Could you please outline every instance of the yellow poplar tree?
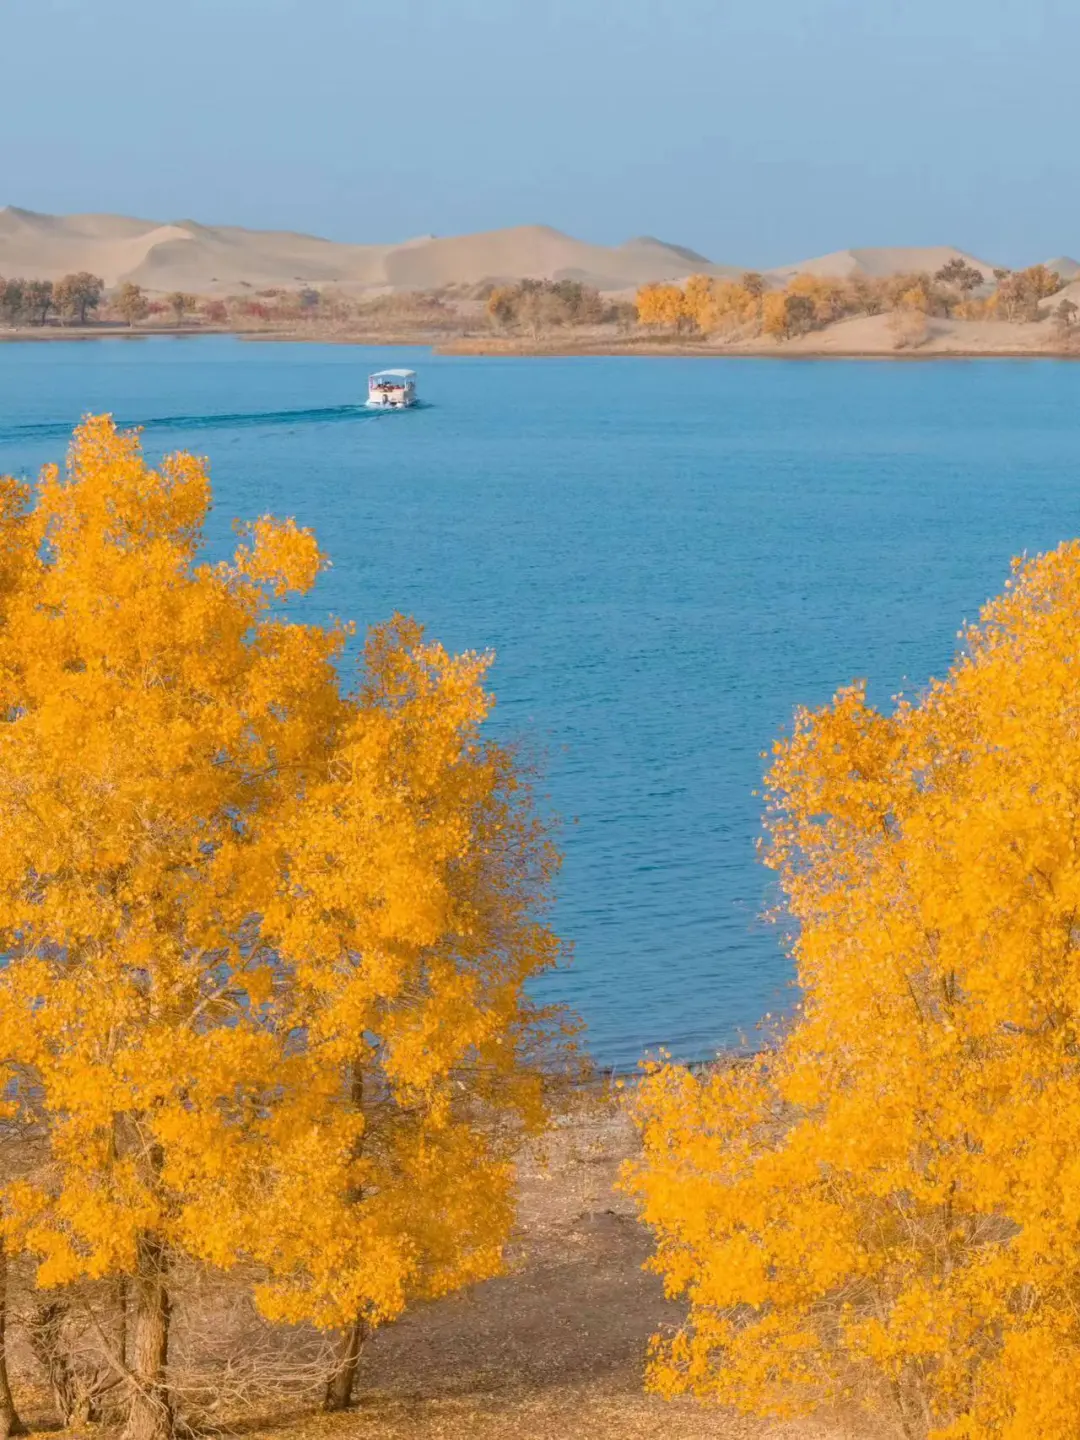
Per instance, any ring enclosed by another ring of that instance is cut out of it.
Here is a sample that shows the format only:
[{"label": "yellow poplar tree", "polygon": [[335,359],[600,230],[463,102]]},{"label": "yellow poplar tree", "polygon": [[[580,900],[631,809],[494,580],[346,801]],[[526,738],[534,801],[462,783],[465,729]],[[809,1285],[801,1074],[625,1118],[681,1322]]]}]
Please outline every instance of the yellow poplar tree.
[{"label": "yellow poplar tree", "polygon": [[790,329],[786,294],[782,292],[772,292],[764,295],[762,299],[762,332],[778,341],[787,338]]},{"label": "yellow poplar tree", "polygon": [[681,288],[674,284],[647,284],[640,287],[636,296],[636,305],[639,324],[676,328],[685,317],[684,296]]},{"label": "yellow poplar tree", "polygon": [[682,308],[685,318],[703,334],[707,334],[715,328],[717,317],[717,310],[712,280],[707,275],[691,275],[687,280],[683,295]]},{"label": "yellow poplar tree", "polygon": [[536,912],[557,858],[532,809],[529,787],[509,751],[481,740],[480,727],[492,703],[482,687],[486,657],[451,657],[406,620],[372,632],[358,705],[342,729],[328,775],[283,814],[282,847],[289,849],[288,883],[264,926],[294,967],[291,1026],[308,1037],[303,1083],[293,1089],[301,1112],[322,1094],[317,1126],[297,1122],[288,1105],[279,1114],[279,1174],[266,1192],[258,1253],[272,1275],[258,1297],[268,1315],[342,1331],[341,1359],[327,1389],[327,1408],[349,1405],[362,1339],[414,1300],[434,1298],[495,1272],[513,1220],[511,1156],[524,1131],[544,1123],[553,1064],[568,1035],[558,1012],[531,1004],[522,988],[530,977],[556,963],[560,946]]},{"label": "yellow poplar tree", "polygon": [[196,554],[210,495],[205,467],[190,456],[173,456],[155,473],[143,464],[136,435],[118,435],[107,417],[86,422],[74,439],[66,478],[48,466],[28,504],[1,517],[6,563],[0,645],[0,930],[7,959],[0,981],[0,1051],[16,1110],[33,1113],[48,1133],[49,1163],[5,1187],[9,1241],[36,1256],[38,1283],[49,1288],[119,1273],[133,1279],[128,1435],[140,1437],[167,1432],[173,1419],[165,1381],[170,1253],[226,1260],[220,1223],[249,1124],[275,1080],[279,1044],[260,1012],[262,949],[254,920],[267,886],[255,845],[264,812],[272,812],[293,773],[317,759],[338,703],[331,661],[341,644],[338,633],[271,620],[268,600],[311,585],[321,561],[314,539],[293,525],[258,522],[227,566],[199,565]]},{"label": "yellow poplar tree", "polygon": [[826,326],[841,317],[844,310],[844,285],[835,279],[800,272],[791,278],[787,286],[786,294],[806,297],[813,306],[815,323]]},{"label": "yellow poplar tree", "polygon": [[770,781],[768,862],[778,870],[791,920],[802,1002],[778,1048],[747,1065],[720,1065],[699,1075],[665,1064],[651,1070],[634,1101],[645,1152],[626,1177],[659,1241],[654,1263],[672,1293],[689,1298],[689,1319],[677,1335],[654,1343],[649,1383],[664,1394],[689,1392],[757,1414],[793,1415],[852,1394],[891,1410],[905,1436],[958,1440],[1064,1440],[1075,1435],[1080,1399],[1080,672],[1080,541],[1039,558],[1019,563],[1006,593],[988,605],[947,677],[886,715],[870,707],[861,687],[844,690],[821,712],[798,712],[792,738],[778,746]]},{"label": "yellow poplar tree", "polygon": [[[2,1186],[6,1240],[35,1258],[42,1287],[126,1275],[132,1295],[130,1356],[112,1358],[127,1389],[129,1440],[168,1436],[175,1420],[167,1373],[171,1267],[178,1256],[225,1268],[242,1258],[263,1260],[280,1289],[309,1293],[308,1317],[326,1326],[398,1313],[405,1298],[473,1280],[498,1268],[510,1218],[507,1133],[542,1120],[545,1016],[524,999],[525,980],[555,959],[557,944],[535,914],[554,861],[509,754],[480,741],[482,662],[425,647],[407,622],[376,635],[361,689],[344,691],[338,671],[345,629],[289,623],[276,612],[286,596],[311,588],[323,561],[311,533],[264,517],[245,528],[233,561],[209,565],[198,556],[211,492],[205,464],[184,454],[147,468],[137,440],[100,416],[76,432],[66,476],[48,466],[33,494],[8,481],[0,491],[0,922],[6,963],[0,975],[0,1049],[9,1119],[32,1121],[46,1137],[48,1164],[26,1167]],[[366,1126],[387,1139],[373,1161],[364,1146]],[[387,1082],[357,1095],[369,1069]]]},{"label": "yellow poplar tree", "polygon": [[751,289],[745,284],[722,280],[714,281],[712,288],[713,309],[712,328],[731,327],[750,322],[757,319],[761,292],[757,290],[756,283],[761,277],[749,276]]}]

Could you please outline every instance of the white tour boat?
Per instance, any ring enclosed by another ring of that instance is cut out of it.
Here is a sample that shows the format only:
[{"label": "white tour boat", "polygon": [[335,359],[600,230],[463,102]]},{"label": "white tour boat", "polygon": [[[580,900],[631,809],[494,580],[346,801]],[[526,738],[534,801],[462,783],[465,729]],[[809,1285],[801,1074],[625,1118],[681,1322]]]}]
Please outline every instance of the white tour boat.
[{"label": "white tour boat", "polygon": [[372,374],[369,378],[368,405],[381,408],[402,408],[414,405],[416,401],[416,376],[414,371],[405,369],[389,369]]}]

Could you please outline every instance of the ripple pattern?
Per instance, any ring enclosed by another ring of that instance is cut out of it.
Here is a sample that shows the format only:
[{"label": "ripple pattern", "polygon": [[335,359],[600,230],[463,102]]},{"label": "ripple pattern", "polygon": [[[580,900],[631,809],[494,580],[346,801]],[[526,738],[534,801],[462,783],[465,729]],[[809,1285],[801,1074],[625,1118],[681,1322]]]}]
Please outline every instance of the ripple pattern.
[{"label": "ripple pattern", "polygon": [[793,1001],[783,930],[761,920],[775,895],[756,854],[764,756],[798,705],[824,704],[836,687],[866,676],[876,702],[919,687],[949,664],[960,623],[1003,585],[1011,555],[1052,545],[1080,529],[1080,366],[1051,362],[881,362],[637,359],[408,358],[429,408],[390,417],[360,407],[371,368],[403,363],[401,353],[336,346],[243,344],[219,338],[178,343],[0,346],[0,468],[24,472],[61,454],[72,424],[84,410],[106,410],[143,422],[151,455],[206,435],[216,489],[210,548],[224,554],[234,518],[279,512],[314,527],[334,565],[299,613],[374,621],[398,609],[417,615],[451,648],[494,649],[495,725],[542,762],[544,806],[560,819],[564,863],[555,920],[573,950],[573,966],[545,980],[543,998],[563,998],[582,1012],[597,1061],[624,1068],[658,1045],[690,1060],[755,1038],[755,1025]]}]

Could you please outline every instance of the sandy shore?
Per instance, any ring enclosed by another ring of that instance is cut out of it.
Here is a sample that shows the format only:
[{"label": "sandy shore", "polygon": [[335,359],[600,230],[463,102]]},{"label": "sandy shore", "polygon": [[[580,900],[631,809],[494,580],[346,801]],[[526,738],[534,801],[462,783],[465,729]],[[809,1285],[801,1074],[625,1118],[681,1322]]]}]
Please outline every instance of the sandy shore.
[{"label": "sandy shore", "polygon": [[900,347],[889,315],[850,318],[783,342],[760,339],[725,341],[721,339],[692,340],[671,336],[617,334],[609,329],[558,333],[533,339],[521,336],[395,331],[364,332],[312,325],[241,329],[224,326],[138,326],[38,327],[0,330],[0,343],[111,340],[135,341],[157,337],[192,339],[207,335],[231,334],[247,342],[313,343],[361,346],[431,348],[436,354],[450,356],[557,357],[598,356],[697,358],[934,360],[939,359],[1080,359],[1080,325],[1075,344],[1064,343],[1049,321],[1027,324],[992,321],[929,320],[920,342]]},{"label": "sandy shore", "polygon": [[900,347],[889,314],[851,318],[782,342],[757,338],[746,340],[681,340],[676,337],[649,338],[640,336],[549,338],[531,341],[516,337],[462,338],[437,345],[438,353],[458,355],[614,355],[687,358],[866,359],[916,360],[942,358],[1078,358],[1080,349],[1063,344],[1048,321],[1029,324],[990,321],[928,320],[924,337],[917,344]]},{"label": "sandy shore", "polygon": [[105,340],[137,341],[155,337],[192,338],[214,334],[218,335],[236,333],[227,326],[142,326],[135,327],[103,325],[83,326],[53,326],[0,329],[0,343],[40,343],[70,341]]}]

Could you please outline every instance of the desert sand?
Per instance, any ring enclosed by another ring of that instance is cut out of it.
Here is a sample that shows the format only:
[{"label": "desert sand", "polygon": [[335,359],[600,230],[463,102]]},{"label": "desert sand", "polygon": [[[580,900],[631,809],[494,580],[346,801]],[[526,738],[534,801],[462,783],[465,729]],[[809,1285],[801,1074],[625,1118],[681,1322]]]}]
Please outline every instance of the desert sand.
[{"label": "desert sand", "polygon": [[[110,290],[127,280],[138,284],[154,298],[180,290],[203,298],[230,297],[229,319],[200,317],[169,327],[159,313],[130,331],[115,313],[84,328],[66,324],[10,327],[0,332],[0,340],[86,339],[106,332],[139,336],[160,331],[230,329],[261,338],[331,340],[346,343],[434,343],[449,353],[599,353],[812,356],[1077,355],[1080,338],[1049,319],[1064,299],[1080,308],[1080,263],[1064,255],[1045,263],[1068,283],[1041,306],[1042,324],[932,319],[915,334],[899,335],[896,317],[881,315],[846,319],[780,344],[759,335],[697,340],[625,330],[625,315],[641,284],[652,281],[684,282],[693,273],[736,278],[743,268],[713,262],[694,250],[645,236],[612,247],[588,243],[546,226],[532,225],[450,237],[421,236],[398,244],[346,244],[304,234],[205,225],[191,220],[158,221],[111,214],[48,215],[10,207],[0,210],[0,276],[53,280],[80,269],[99,275]],[[554,329],[530,342],[522,336],[492,333],[477,286],[525,279],[577,280],[601,291],[612,310],[605,325]],[[843,279],[936,271],[951,260],[962,259],[994,283],[994,265],[951,246],[854,248],[806,259],[764,273],[777,288],[798,272]],[[243,307],[259,291],[294,292],[300,286],[317,287],[336,305],[296,323]]]},{"label": "desert sand", "polygon": [[[8,206],[0,211],[0,275],[52,280],[82,269],[101,276],[109,288],[129,280],[154,293],[183,289],[203,295],[270,286],[333,285],[362,290],[431,289],[521,278],[576,279],[609,294],[628,293],[648,281],[684,280],[691,272],[734,277],[750,266],[720,264],[689,248],[644,236],[614,247],[592,244],[539,224],[450,237],[423,236],[393,244],[347,244],[304,234],[207,225],[186,219],[165,222],[110,214],[48,215]],[[962,258],[992,282],[994,265],[950,246],[846,249],[776,267],[764,273],[780,283],[800,271],[821,276],[881,276],[901,272],[935,271],[952,258]],[[1080,264],[1064,255],[1046,263],[1068,281],[1080,276]]]},{"label": "desert sand", "polygon": [[895,247],[847,249],[781,266],[766,272],[770,277],[784,281],[799,273],[806,273],[822,277],[847,278],[860,274],[870,277],[881,277],[901,273],[935,272],[950,261],[958,258],[980,271],[988,283],[994,279],[994,266],[950,246],[930,247]]},{"label": "desert sand", "polygon": [[646,281],[682,278],[695,270],[717,275],[740,273],[737,267],[718,266],[690,250],[645,236],[616,247],[593,245],[538,224],[450,238],[421,237],[394,245],[351,245],[300,234],[208,226],[187,220],[166,223],[113,215],[52,216],[9,207],[0,211],[0,275],[54,280],[69,272],[87,270],[101,277],[109,288],[128,280],[152,292],[184,290],[204,295],[268,286],[337,285],[362,289],[434,289],[449,285],[518,278],[576,279],[606,291],[633,287]]},{"label": "desert sand", "polygon": [[[619,338],[575,334],[572,340],[555,336],[539,341],[526,341],[519,337],[461,338],[438,344],[439,354],[612,354],[684,357],[748,357],[788,359],[832,358],[941,359],[952,357],[1037,358],[1079,358],[1076,348],[1063,343],[1049,322],[1019,324],[995,320],[969,321],[933,318],[926,321],[924,334],[915,342],[899,344],[892,314],[846,318],[828,326],[781,342],[761,337],[727,340],[722,338],[694,339],[634,334]],[[1058,304],[1066,289],[1051,298]]]},{"label": "desert sand", "polygon": [[915,356],[970,355],[1027,355],[1045,354],[1055,343],[1049,324],[1017,324],[999,320],[970,321],[933,318],[927,320],[925,337],[910,347],[898,348],[894,316],[883,314],[846,319],[787,341],[781,346],[758,339],[729,347],[736,352],[835,355],[885,355],[910,354]]}]

